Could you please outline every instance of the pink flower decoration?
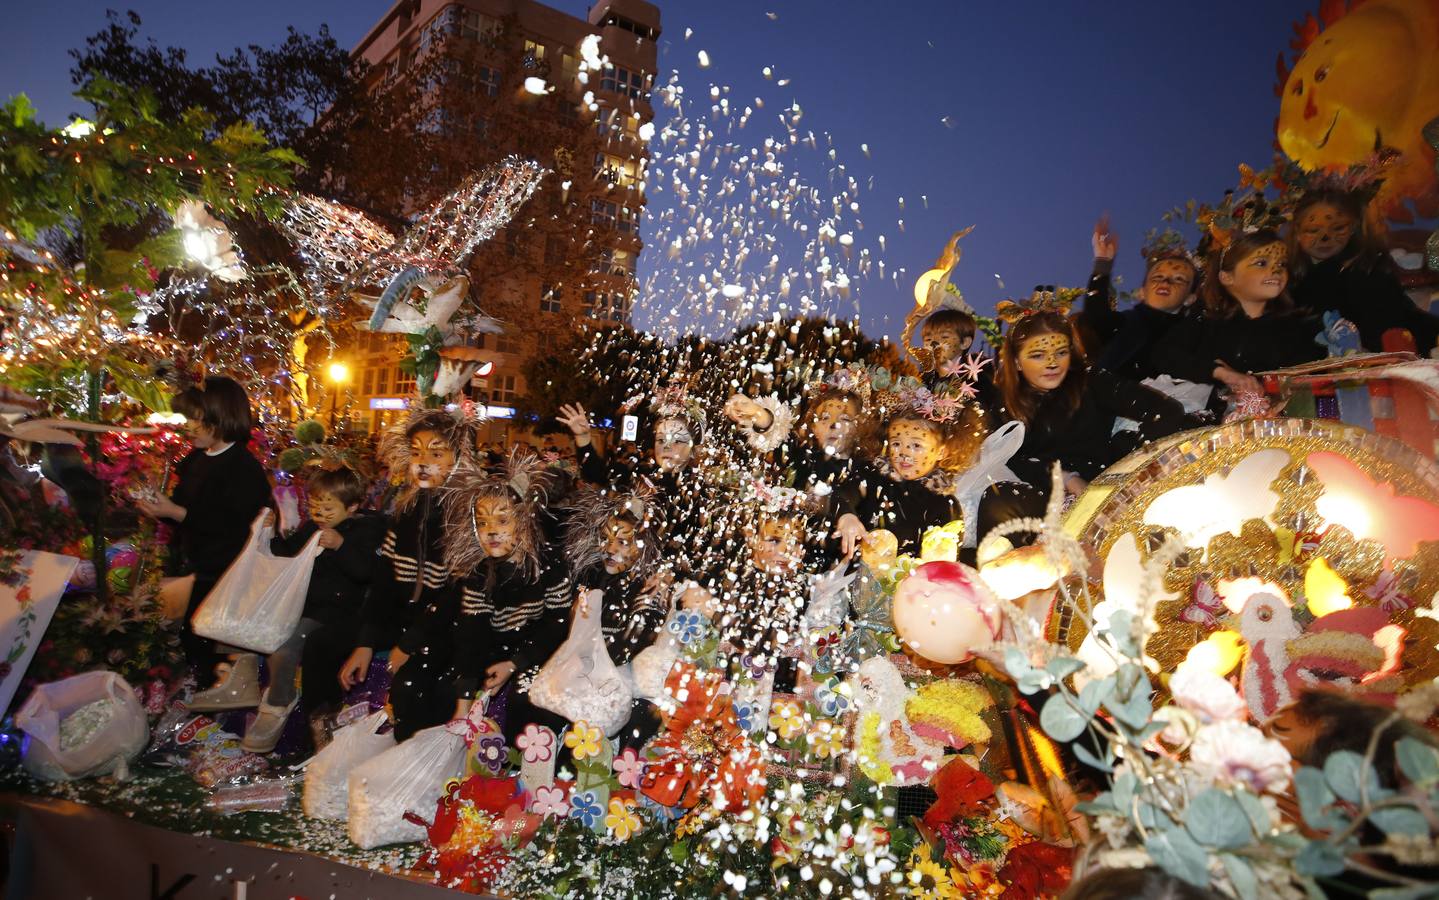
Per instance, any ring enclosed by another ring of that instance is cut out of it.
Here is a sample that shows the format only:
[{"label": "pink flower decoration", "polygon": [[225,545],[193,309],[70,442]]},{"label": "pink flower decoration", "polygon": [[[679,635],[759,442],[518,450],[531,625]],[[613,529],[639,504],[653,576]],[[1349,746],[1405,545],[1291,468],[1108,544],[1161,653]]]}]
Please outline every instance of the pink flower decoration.
[{"label": "pink flower decoration", "polygon": [[638,790],[641,785],[645,764],[635,749],[629,748],[613,760],[613,769],[621,786]]},{"label": "pink flower decoration", "polygon": [[545,762],[554,757],[555,737],[553,732],[546,728],[530,723],[516,739],[516,746],[522,753],[524,762],[530,764]]},{"label": "pink flower decoration", "polygon": [[549,785],[539,787],[535,792],[530,807],[530,812],[546,817],[555,816],[563,818],[568,815],[570,809],[566,789],[559,786]]}]

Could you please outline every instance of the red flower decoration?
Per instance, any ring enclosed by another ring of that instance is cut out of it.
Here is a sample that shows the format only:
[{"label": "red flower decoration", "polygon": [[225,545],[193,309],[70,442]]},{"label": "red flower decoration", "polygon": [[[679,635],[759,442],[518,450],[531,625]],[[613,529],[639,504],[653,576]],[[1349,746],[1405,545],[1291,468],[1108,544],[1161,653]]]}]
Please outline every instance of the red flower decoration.
[{"label": "red flower decoration", "polygon": [[1009,851],[1004,867],[997,873],[997,880],[1006,887],[1001,896],[1002,900],[1022,900],[1058,894],[1067,886],[1072,876],[1074,850],[1034,841]]},{"label": "red flower decoration", "polygon": [[665,732],[650,745],[661,755],[647,766],[640,792],[666,807],[693,808],[705,800],[719,810],[740,813],[760,798],[766,789],[762,752],[739,727],[729,694],[720,693],[725,682],[715,673],[704,673],[688,665],[675,667],[666,683],[670,695],[683,700],[679,708],[671,715]]},{"label": "red flower decoration", "polygon": [[922,819],[927,827],[935,829],[962,816],[976,815],[984,811],[984,802],[994,795],[995,787],[992,781],[981,772],[970,766],[957,756],[953,756],[948,763],[935,774],[930,784],[937,794],[937,798]]}]

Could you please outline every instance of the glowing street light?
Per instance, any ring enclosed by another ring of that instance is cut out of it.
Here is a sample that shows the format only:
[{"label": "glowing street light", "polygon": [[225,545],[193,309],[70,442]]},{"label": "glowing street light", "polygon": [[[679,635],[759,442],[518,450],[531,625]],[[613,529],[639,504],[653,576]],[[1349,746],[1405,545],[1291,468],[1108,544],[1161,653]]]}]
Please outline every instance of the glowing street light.
[{"label": "glowing street light", "polygon": [[340,385],[345,384],[349,382],[351,373],[348,365],[342,362],[337,361],[332,363],[328,366],[327,373],[330,381],[335,384]]}]

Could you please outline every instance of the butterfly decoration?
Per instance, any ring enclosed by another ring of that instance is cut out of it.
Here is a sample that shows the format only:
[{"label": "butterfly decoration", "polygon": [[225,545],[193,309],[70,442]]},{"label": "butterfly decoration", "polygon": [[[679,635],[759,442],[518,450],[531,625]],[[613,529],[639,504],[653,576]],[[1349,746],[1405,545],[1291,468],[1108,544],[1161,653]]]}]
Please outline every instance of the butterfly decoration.
[{"label": "butterfly decoration", "polygon": [[1257,451],[1240,461],[1227,472],[1217,472],[1206,477],[1203,483],[1173,488],[1156,498],[1145,511],[1143,520],[1146,525],[1174,528],[1189,548],[1206,548],[1213,537],[1226,532],[1238,537],[1245,522],[1251,519],[1268,520],[1281,497],[1270,486],[1290,460],[1289,452],[1276,447]]},{"label": "butterfly decoration", "polygon": [[1325,491],[1316,502],[1316,509],[1329,525],[1346,527],[1358,540],[1372,539],[1382,543],[1389,559],[1403,559],[1413,554],[1421,542],[1439,540],[1439,507],[1423,499],[1397,494],[1394,484],[1376,481],[1343,455],[1319,450],[1307,456],[1306,465],[1324,485]]},{"label": "butterfly decoration", "polygon": [[1394,615],[1413,607],[1416,603],[1402,591],[1398,578],[1391,569],[1385,569],[1373,585],[1364,591],[1367,596],[1377,602],[1378,606],[1387,613]]},{"label": "butterfly decoration", "polygon": [[1209,580],[1200,578],[1195,581],[1189,603],[1180,614],[1181,620],[1202,626],[1207,629],[1217,628],[1220,624],[1220,617],[1227,612],[1222,598],[1214,589]]}]

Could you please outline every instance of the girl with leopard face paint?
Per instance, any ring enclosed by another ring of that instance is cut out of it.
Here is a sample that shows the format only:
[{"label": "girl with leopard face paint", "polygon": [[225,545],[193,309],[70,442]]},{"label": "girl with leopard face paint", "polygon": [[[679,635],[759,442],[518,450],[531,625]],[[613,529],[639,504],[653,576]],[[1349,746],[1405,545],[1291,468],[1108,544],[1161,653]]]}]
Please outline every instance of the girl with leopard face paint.
[{"label": "girl with leopard face paint", "polygon": [[1364,200],[1354,192],[1322,187],[1305,193],[1296,206],[1287,237],[1291,263],[1291,292],[1297,307],[1317,315],[1333,310],[1357,327],[1364,350],[1381,352],[1385,333],[1394,329],[1406,329],[1414,338],[1416,350],[1423,356],[1439,342],[1439,319],[1414,304],[1398,278],[1392,258],[1370,223]]},{"label": "girl with leopard face paint", "polygon": [[1115,419],[1122,417],[1139,421],[1141,438],[1151,440],[1196,424],[1188,419],[1178,402],[1160,393],[1105,371],[1089,369],[1068,317],[1057,311],[1025,311],[1012,323],[1004,338],[997,381],[1001,404],[990,412],[996,424],[1017,421],[1025,426],[1024,442],[1008,465],[1024,484],[1005,483],[992,487],[981,506],[981,533],[1013,517],[1042,516],[1051,487],[1053,465],[1060,465],[1065,491],[1074,496],[1084,491],[1089,480],[1133,447],[1113,440]]},{"label": "girl with leopard face paint", "polygon": [[1288,248],[1276,231],[1261,229],[1254,232],[1225,235],[1211,252],[1202,296],[1204,315],[1177,325],[1153,351],[1153,363],[1162,372],[1188,381],[1212,384],[1218,388],[1210,408],[1222,413],[1225,400],[1263,397],[1265,387],[1253,373],[1285,368],[1324,356],[1324,350],[1314,339],[1322,329],[1317,317],[1296,311],[1288,293],[1290,261]]}]

